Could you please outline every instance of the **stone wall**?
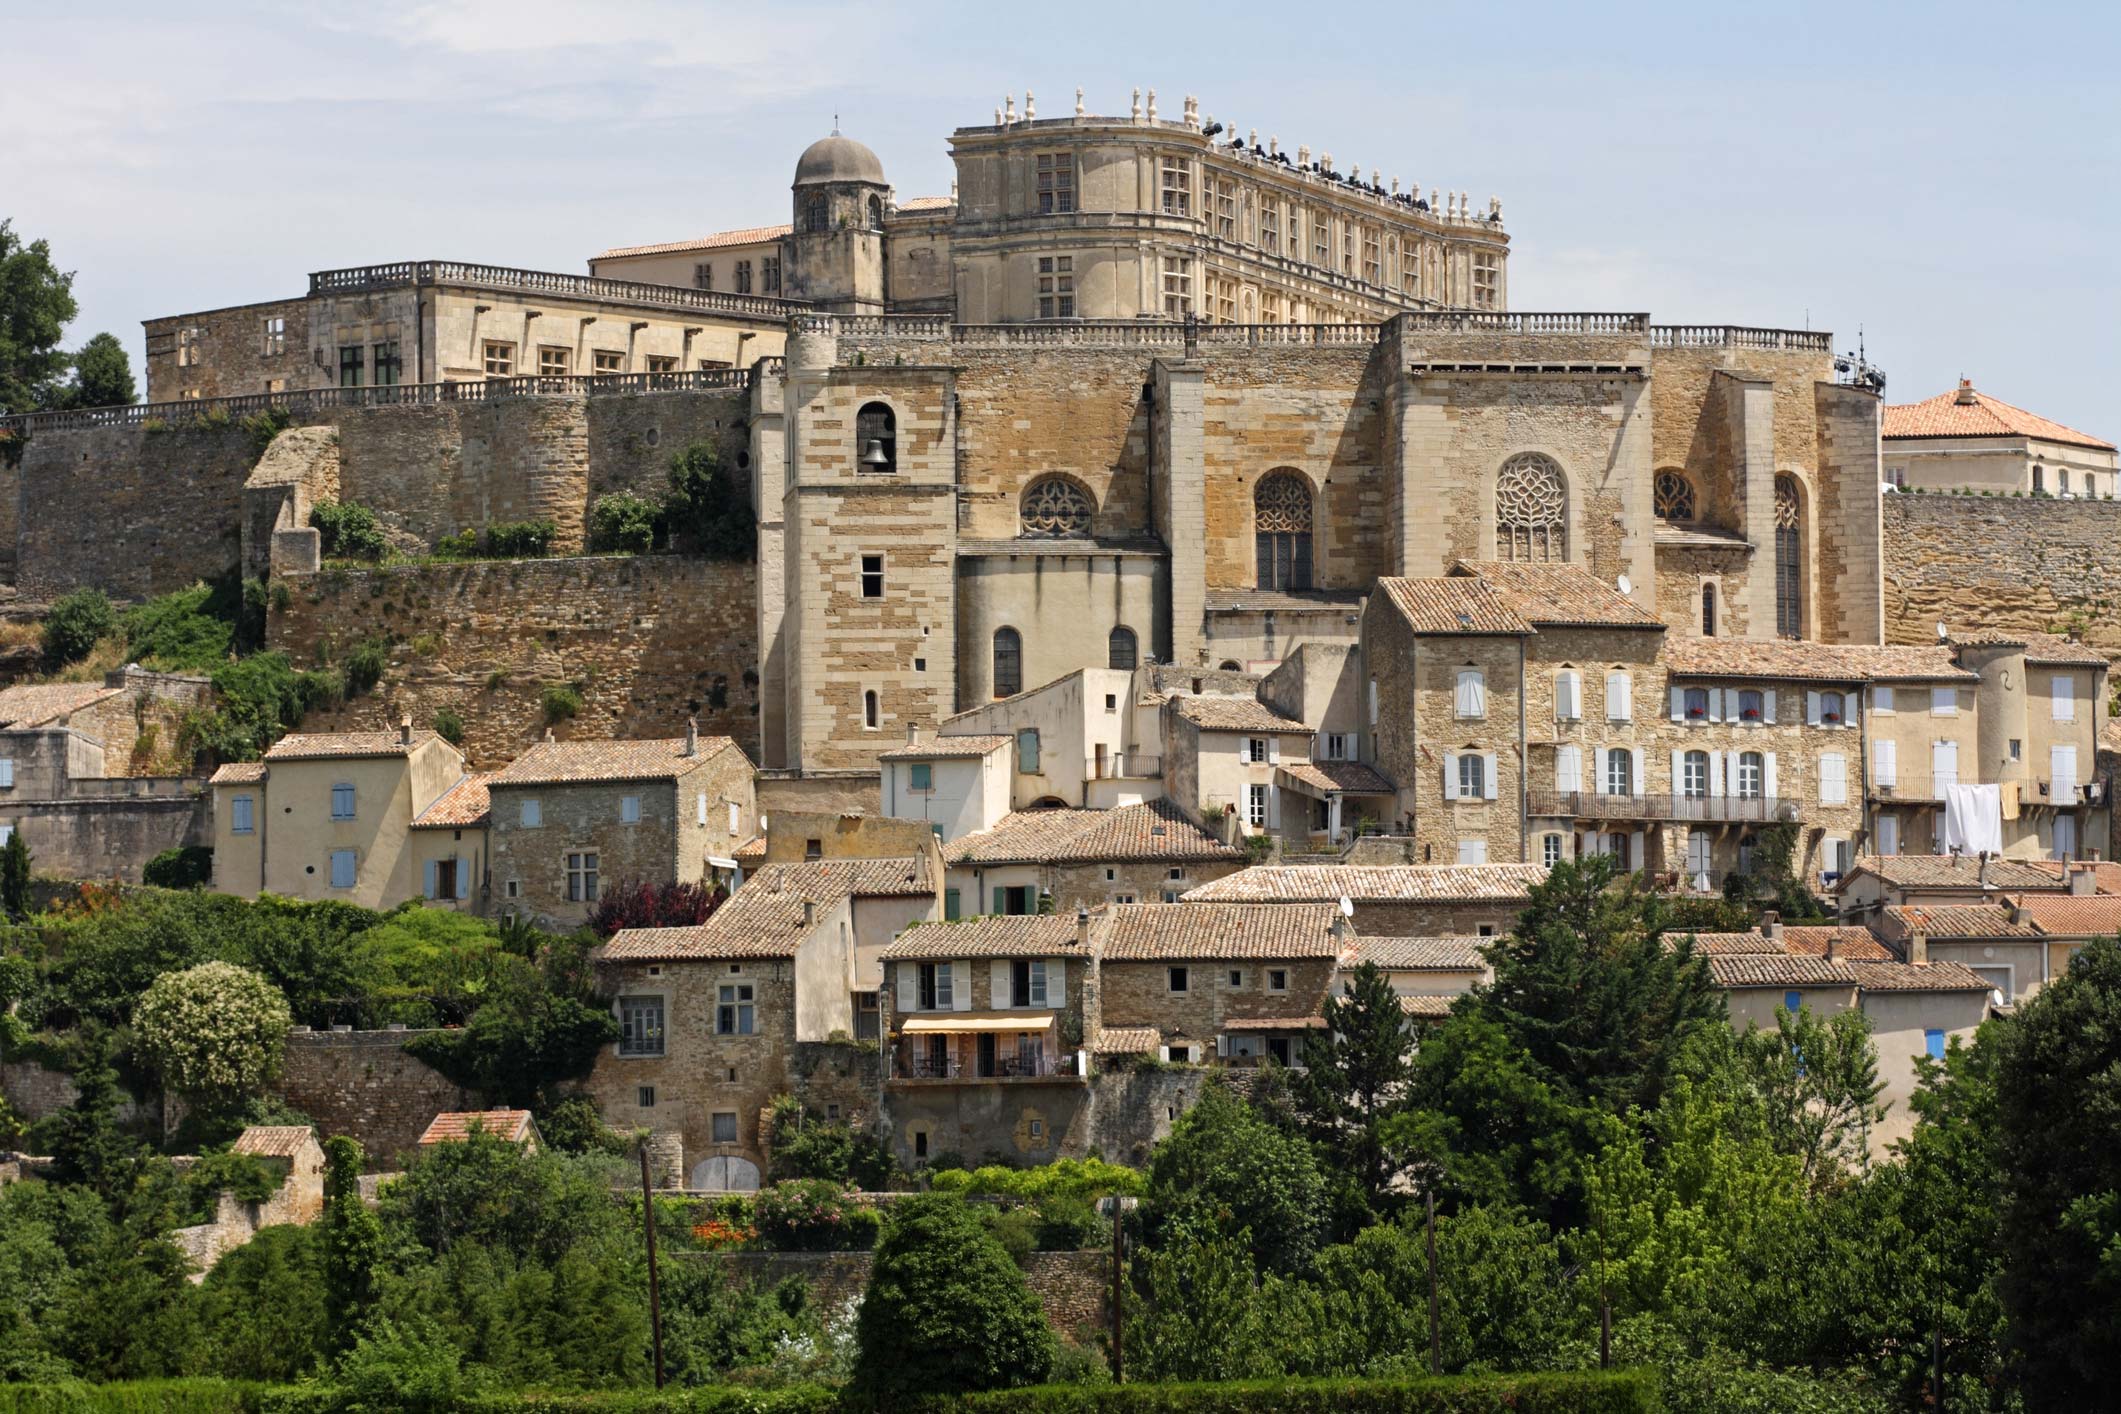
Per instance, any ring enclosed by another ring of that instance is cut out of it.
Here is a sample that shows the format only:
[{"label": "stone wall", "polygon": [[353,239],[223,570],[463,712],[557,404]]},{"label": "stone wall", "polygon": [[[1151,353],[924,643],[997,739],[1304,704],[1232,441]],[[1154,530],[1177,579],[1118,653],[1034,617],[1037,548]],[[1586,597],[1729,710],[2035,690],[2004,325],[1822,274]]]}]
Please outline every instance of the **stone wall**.
[{"label": "stone wall", "polygon": [[483,768],[510,761],[548,729],[540,698],[547,685],[575,684],[583,700],[579,715],[554,727],[566,737],[676,737],[695,716],[702,735],[731,735],[755,759],[758,748],[754,567],[748,563],[659,555],[441,564],[363,571],[332,570],[285,580],[292,594],[269,615],[268,644],[306,666],[377,634],[393,640],[390,668],[381,687],[335,710],[312,713],[303,726],[310,731],[388,728],[406,711],[423,727],[446,705],[466,722],[465,755]]},{"label": "stone wall", "polygon": [[404,1050],[404,1045],[419,1032],[404,1030],[348,1032],[296,1032],[288,1037],[282,1075],[274,1087],[275,1095],[311,1118],[320,1138],[349,1135],[363,1146],[369,1166],[403,1160],[415,1151],[419,1137],[437,1113],[482,1108],[479,1099]]},{"label": "stone wall", "polygon": [[1885,638],[1889,643],[1934,644],[1939,621],[1956,633],[1976,628],[2052,632],[2081,611],[2085,641],[2111,656],[2121,651],[2121,502],[1897,494],[1883,498]]},{"label": "stone wall", "polygon": [[[1032,1252],[1024,1260],[1024,1280],[1039,1300],[1051,1326],[1079,1337],[1110,1322],[1111,1259],[1108,1251]],[[863,1291],[871,1269],[872,1253],[863,1251],[827,1253],[777,1252],[727,1252],[713,1255],[731,1278],[773,1285],[790,1278],[801,1280],[808,1288],[813,1307],[834,1314]]]}]

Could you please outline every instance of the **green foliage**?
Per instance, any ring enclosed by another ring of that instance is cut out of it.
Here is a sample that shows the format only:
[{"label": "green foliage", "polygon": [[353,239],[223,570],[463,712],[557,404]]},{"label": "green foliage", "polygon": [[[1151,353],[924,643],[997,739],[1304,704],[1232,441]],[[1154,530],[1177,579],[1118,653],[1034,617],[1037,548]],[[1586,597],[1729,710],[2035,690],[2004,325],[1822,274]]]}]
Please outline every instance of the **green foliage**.
[{"label": "green foliage", "polygon": [[579,689],[570,684],[555,683],[544,686],[540,696],[541,709],[546,722],[554,724],[574,718],[580,711],[583,705],[583,698]]},{"label": "green foliage", "polygon": [[1284,1372],[1276,1351],[1279,1302],[1263,1290],[1250,1252],[1247,1231],[1225,1232],[1206,1222],[1166,1229],[1161,1244],[1137,1256],[1133,1287],[1126,1292],[1132,1337],[1131,1369],[1152,1380],[1215,1381],[1263,1378]]},{"label": "green foliage", "polygon": [[251,459],[254,466],[264,455],[278,435],[293,424],[293,415],[284,408],[273,406],[242,419],[240,425],[249,437],[251,448]]},{"label": "green foliage", "polygon": [[240,587],[231,575],[210,585],[203,582],[146,601],[119,616],[118,626],[124,636],[129,658],[166,671],[209,672],[228,661],[242,610]]},{"label": "green foliage", "polygon": [[630,492],[609,492],[599,497],[591,507],[589,544],[591,549],[643,554],[652,550],[661,532],[662,510],[657,504]]},{"label": "green foliage", "polygon": [[461,746],[467,733],[466,724],[461,714],[453,707],[445,705],[436,709],[432,718],[432,729],[447,742],[454,746]]},{"label": "green foliage", "polygon": [[933,1190],[971,1195],[988,1195],[1037,1200],[1060,1195],[1091,1199],[1115,1194],[1140,1197],[1148,1190],[1142,1172],[1093,1157],[1081,1160],[1065,1159],[1028,1169],[995,1165],[969,1171],[955,1168],[939,1168],[931,1172],[928,1180]]},{"label": "green foliage", "polygon": [[73,273],[62,273],[52,264],[48,241],[24,241],[6,220],[0,220],[0,412],[21,413],[52,405],[60,393],[60,380],[70,360],[60,346],[64,330],[78,312],[71,290]]},{"label": "green foliage", "polygon": [[1316,1159],[1302,1139],[1278,1129],[1223,1084],[1211,1082],[1203,1089],[1200,1100],[1174,1123],[1170,1136],[1153,1153],[1142,1213],[1144,1233],[1152,1244],[1162,1241],[1167,1232],[1182,1227],[1234,1238],[1245,1233],[1261,1267],[1280,1274],[1307,1268],[1321,1235],[1324,1182]]},{"label": "green foliage", "polygon": [[264,1201],[279,1189],[282,1175],[273,1166],[258,1158],[221,1149],[199,1155],[194,1163],[184,1170],[181,1177],[186,1213],[184,1225],[211,1221],[220,1194],[225,1191],[244,1201]]},{"label": "green foliage", "polygon": [[373,511],[359,503],[349,502],[319,501],[312,506],[308,523],[320,533],[320,552],[323,557],[374,561],[382,559],[389,551],[389,543]]},{"label": "green foliage", "polygon": [[147,990],[133,1013],[141,1055],[158,1069],[168,1087],[205,1108],[226,1108],[258,1090],[277,1073],[292,1017],[284,994],[258,973],[221,961],[210,961],[185,970],[164,973]]},{"label": "green foliage", "polygon": [[1354,1179],[1362,1198],[1372,1210],[1385,1206],[1396,1165],[1389,1159],[1383,1137],[1384,1123],[1403,1106],[1411,1073],[1411,1038],[1400,1002],[1382,970],[1366,961],[1343,982],[1343,996],[1327,998],[1324,1009],[1325,1028],[1305,1033],[1302,1049],[1303,1067],[1292,1076],[1292,1095],[1311,1135],[1328,1159],[1328,1171]]},{"label": "green foliage", "polygon": [[53,1159],[61,1182],[79,1184],[107,1198],[132,1178],[133,1163],[139,1152],[139,1145],[121,1133],[116,1125],[120,1096],[116,1071],[111,1064],[109,1034],[99,1027],[89,1027],[81,1037],[82,1060],[73,1077],[77,1092],[74,1103],[36,1126],[36,1140]]},{"label": "green foliage", "polygon": [[381,1317],[362,1333],[338,1362],[337,1382],[342,1401],[338,1407],[356,1414],[438,1414],[454,1408],[466,1385],[459,1350],[431,1327],[414,1323],[400,1324]]},{"label": "green foliage", "polygon": [[899,1175],[898,1167],[887,1146],[870,1133],[856,1134],[844,1121],[809,1119],[792,1097],[783,1096],[775,1101],[769,1178],[775,1181],[790,1179],[820,1179],[869,1191],[889,1189]]},{"label": "green foliage", "polygon": [[359,1180],[362,1163],[361,1147],[351,1139],[337,1135],[325,1141],[326,1168],[323,1211],[316,1229],[319,1235],[318,1264],[322,1273],[323,1321],[323,1349],[339,1350],[350,1345],[374,1298],[383,1254],[382,1224],[361,1199]]},{"label": "green foliage", "polygon": [[492,1103],[542,1109],[553,1086],[588,1075],[600,1049],[618,1039],[618,1024],[607,1009],[553,989],[537,968],[514,957],[497,958],[481,1004],[463,1029],[422,1033],[407,1042],[407,1050],[460,1084],[483,1093]]},{"label": "green foliage", "polygon": [[959,1198],[933,1194],[913,1196],[895,1203],[874,1259],[857,1322],[858,1354],[853,1389],[876,1404],[892,1405],[928,1395],[1036,1384],[1047,1377],[1055,1357],[1055,1337],[1014,1262]]},{"label": "green foliage", "polygon": [[1036,1224],[1034,1235],[1038,1251],[1070,1251],[1102,1247],[1109,1241],[1110,1225],[1087,1200],[1068,1194],[1053,1194],[1040,1199],[1035,1206]]},{"label": "green foliage", "polygon": [[208,1367],[236,1378],[281,1382],[303,1378],[313,1372],[326,1357],[330,1347],[322,1227],[286,1224],[264,1228],[243,1246],[223,1256],[200,1287],[201,1341]]},{"label": "green foliage", "polygon": [[1796,821],[1778,821],[1755,828],[1752,875],[1733,873],[1725,878],[1725,898],[1737,904],[1775,909],[1786,922],[1832,921],[1835,911],[1809,890],[1798,868],[1797,850],[1803,826]]},{"label": "green foliage", "polygon": [[604,1123],[593,1100],[586,1096],[576,1095],[560,1100],[538,1118],[539,1131],[547,1144],[560,1153],[621,1155],[628,1149],[625,1138]]},{"label": "green foliage", "polygon": [[110,333],[100,333],[91,337],[73,357],[73,381],[63,394],[63,405],[78,408],[94,408],[132,405],[140,399],[126,350],[118,338]]},{"label": "green foliage", "polygon": [[537,558],[547,556],[557,532],[556,523],[544,520],[490,524],[484,532],[484,553],[496,558]]},{"label": "green foliage", "polygon": [[42,652],[47,667],[56,670],[86,658],[100,639],[116,627],[115,613],[107,597],[99,589],[83,588],[71,592],[54,601],[42,627]]},{"label": "green foliage", "polygon": [[823,1179],[796,1179],[773,1184],[759,1190],[752,1202],[753,1219],[760,1242],[771,1250],[796,1251],[859,1250],[874,1246],[881,1223],[875,1209],[857,1201],[838,1183]]},{"label": "green foliage", "polygon": [[191,750],[220,761],[256,760],[284,733],[297,728],[308,709],[344,699],[345,682],[336,672],[296,670],[283,652],[266,652],[224,663],[212,669],[212,680],[219,708],[188,714],[179,733],[179,742]]},{"label": "green foliage", "polygon": [[1748,1089],[1761,1107],[1771,1142],[1779,1151],[1799,1158],[1807,1182],[1826,1185],[1867,1164],[1870,1130],[1886,1113],[1876,1099],[1883,1089],[1866,1014],[1851,1009],[1824,1020],[1807,1007],[1794,1014],[1778,1008],[1773,1031],[1751,1028],[1737,1042]]},{"label": "green foliage", "polygon": [[144,867],[143,876],[145,883],[151,886],[169,889],[195,889],[204,887],[211,880],[214,850],[211,846],[176,846],[158,853]]},{"label": "green foliage", "polygon": [[1655,1375],[1641,1370],[1579,1373],[1372,1380],[1265,1380],[1211,1384],[1129,1384],[1122,1386],[1055,1386],[970,1397],[959,1404],[965,1411],[1007,1410],[1041,1414],[1504,1414],[1657,1414],[1662,1408]]},{"label": "green foliage", "polygon": [[128,1380],[121,1383],[90,1384],[85,1382],[38,1384],[0,1384],[0,1414],[259,1414],[279,1408],[274,1394],[260,1385],[210,1378]]},{"label": "green foliage", "polygon": [[745,489],[723,471],[717,447],[710,441],[694,442],[671,459],[669,489],[661,511],[671,539],[685,549],[713,558],[747,560],[756,554],[755,522]]},{"label": "green foliage", "polygon": [[0,904],[9,919],[20,921],[29,910],[32,862],[25,835],[19,827],[10,831],[5,845],[0,847]]}]

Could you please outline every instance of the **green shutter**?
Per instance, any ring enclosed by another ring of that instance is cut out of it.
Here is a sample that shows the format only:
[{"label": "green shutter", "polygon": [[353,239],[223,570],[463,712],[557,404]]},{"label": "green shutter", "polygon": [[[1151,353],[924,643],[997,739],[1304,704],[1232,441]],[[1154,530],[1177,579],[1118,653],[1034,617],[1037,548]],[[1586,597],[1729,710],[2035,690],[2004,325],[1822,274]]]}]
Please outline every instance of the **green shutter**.
[{"label": "green shutter", "polygon": [[1006,890],[998,886],[993,889],[993,901],[992,914],[999,915],[1006,913]]},{"label": "green shutter", "polygon": [[955,888],[948,888],[945,892],[945,921],[957,921],[961,915],[960,891]]}]

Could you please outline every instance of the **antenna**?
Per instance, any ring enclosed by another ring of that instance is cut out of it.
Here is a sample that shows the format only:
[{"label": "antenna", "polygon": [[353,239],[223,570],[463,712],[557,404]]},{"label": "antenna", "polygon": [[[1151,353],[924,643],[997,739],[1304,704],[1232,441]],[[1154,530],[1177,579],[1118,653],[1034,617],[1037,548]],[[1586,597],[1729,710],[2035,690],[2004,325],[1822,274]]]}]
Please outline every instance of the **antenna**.
[{"label": "antenna", "polygon": [[1632,580],[1625,572],[1617,577],[1616,584],[1619,592],[1624,595],[1632,594]]}]

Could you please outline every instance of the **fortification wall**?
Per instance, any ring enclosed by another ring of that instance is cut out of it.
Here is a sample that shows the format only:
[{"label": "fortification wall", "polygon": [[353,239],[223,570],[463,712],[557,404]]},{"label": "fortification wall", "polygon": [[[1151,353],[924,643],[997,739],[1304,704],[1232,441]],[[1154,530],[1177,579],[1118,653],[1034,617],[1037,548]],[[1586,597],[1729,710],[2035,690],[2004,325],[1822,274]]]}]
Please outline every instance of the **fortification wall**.
[{"label": "fortification wall", "polygon": [[2121,653],[2121,502],[1895,494],[1883,498],[1885,635],[1887,643],[1934,643],[1939,621],[1956,632],[1974,628],[2053,631],[2081,613],[2085,640],[2109,656]]},{"label": "fortification wall", "polygon": [[481,1108],[477,1098],[404,1050],[405,1043],[418,1032],[402,1030],[352,1032],[295,1032],[288,1037],[281,1077],[273,1088],[277,1095],[312,1119],[320,1139],[344,1134],[358,1140],[371,1167],[409,1156],[436,1113]]},{"label": "fortification wall", "polygon": [[575,685],[582,710],[553,729],[570,738],[681,736],[687,717],[697,717],[702,733],[732,736],[756,759],[759,745],[754,565],[658,555],[453,563],[287,577],[285,604],[269,612],[267,642],[303,665],[337,658],[351,645],[379,635],[392,641],[391,665],[381,686],[336,710],[311,713],[304,725],[310,732],[390,727],[406,711],[424,727],[442,706],[456,710],[470,729],[462,748],[481,767],[499,766],[542,737],[548,725],[540,699],[548,685]]}]

